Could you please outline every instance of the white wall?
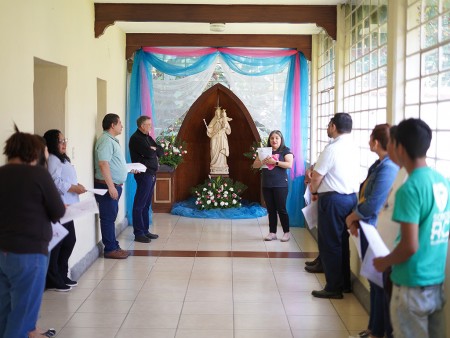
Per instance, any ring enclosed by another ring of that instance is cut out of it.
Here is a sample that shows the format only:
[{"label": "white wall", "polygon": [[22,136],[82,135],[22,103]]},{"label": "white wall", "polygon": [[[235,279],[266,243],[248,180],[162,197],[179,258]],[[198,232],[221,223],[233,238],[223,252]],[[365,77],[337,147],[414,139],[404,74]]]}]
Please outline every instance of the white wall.
[{"label": "white wall", "polygon": [[[125,33],[113,26],[108,28],[103,36],[97,39],[94,36],[94,6],[92,0],[22,0],[20,1],[0,1],[0,41],[1,45],[0,60],[0,115],[2,119],[0,126],[0,143],[2,151],[5,140],[12,134],[14,120],[22,131],[35,133],[33,92],[34,72],[34,57],[67,67],[67,77],[65,135],[69,139],[68,152],[77,171],[79,182],[88,187],[93,187],[93,156],[92,151],[95,139],[95,129],[97,118],[97,78],[103,79],[107,84],[107,111],[119,114],[125,122],[126,84]],[[70,266],[76,263],[92,249],[99,239],[95,234],[95,217],[86,217],[76,222],[77,244],[70,260]],[[119,210],[118,223],[124,219],[124,199],[122,198]],[[49,129],[56,127],[50,121],[45,121]],[[5,163],[5,157],[0,155],[0,165]],[[81,198],[92,198],[92,194],[86,193]],[[124,145],[124,134],[118,138]]]}]

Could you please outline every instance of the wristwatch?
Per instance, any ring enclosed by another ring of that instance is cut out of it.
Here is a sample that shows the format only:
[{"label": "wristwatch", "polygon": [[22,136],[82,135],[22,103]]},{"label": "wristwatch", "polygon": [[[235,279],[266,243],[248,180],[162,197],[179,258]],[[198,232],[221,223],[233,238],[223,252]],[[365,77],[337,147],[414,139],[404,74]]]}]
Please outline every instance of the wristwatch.
[{"label": "wristwatch", "polygon": [[276,161],[275,165],[278,166],[279,165],[279,161]]}]

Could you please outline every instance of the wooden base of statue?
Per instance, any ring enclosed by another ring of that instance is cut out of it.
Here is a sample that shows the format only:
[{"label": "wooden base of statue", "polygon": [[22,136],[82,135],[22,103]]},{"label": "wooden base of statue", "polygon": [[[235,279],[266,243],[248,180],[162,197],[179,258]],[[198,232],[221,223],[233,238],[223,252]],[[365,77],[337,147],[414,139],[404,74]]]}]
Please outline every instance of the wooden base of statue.
[{"label": "wooden base of statue", "polygon": [[226,167],[210,167],[210,175],[217,175],[215,176],[224,175],[228,175],[229,173],[229,168],[228,166]]},{"label": "wooden base of statue", "polygon": [[219,177],[224,178],[229,178],[229,174],[212,174],[208,175],[212,177],[210,178],[215,178]]},{"label": "wooden base of statue", "polygon": [[170,213],[174,202],[175,202],[176,184],[175,175],[175,171],[169,172],[163,172],[157,171],[156,179],[153,197],[152,205],[151,207],[153,212],[158,213]]}]

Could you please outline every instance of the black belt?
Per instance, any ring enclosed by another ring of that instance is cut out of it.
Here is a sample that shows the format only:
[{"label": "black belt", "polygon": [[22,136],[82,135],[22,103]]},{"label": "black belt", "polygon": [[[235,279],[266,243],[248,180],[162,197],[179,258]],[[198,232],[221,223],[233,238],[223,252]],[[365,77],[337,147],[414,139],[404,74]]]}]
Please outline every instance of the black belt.
[{"label": "black belt", "polygon": [[[95,179],[94,178],[94,182],[102,184],[107,185],[106,181],[105,180]],[[123,184],[120,184],[112,183],[116,186],[123,186]]]},{"label": "black belt", "polygon": [[318,193],[318,196],[321,197],[330,195],[335,194],[336,194],[338,193],[334,191],[330,191],[328,192]]}]

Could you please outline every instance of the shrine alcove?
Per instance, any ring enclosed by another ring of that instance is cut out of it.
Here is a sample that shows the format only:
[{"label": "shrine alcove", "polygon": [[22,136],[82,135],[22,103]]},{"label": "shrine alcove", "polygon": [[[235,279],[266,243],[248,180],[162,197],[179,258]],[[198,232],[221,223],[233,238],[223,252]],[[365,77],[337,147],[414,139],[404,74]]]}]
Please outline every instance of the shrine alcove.
[{"label": "shrine alcove", "polygon": [[248,187],[242,197],[252,202],[261,202],[261,188],[260,173],[252,171],[251,166],[253,161],[242,154],[249,151],[254,141],[260,142],[260,138],[257,129],[251,116],[243,103],[231,90],[220,84],[216,84],[201,95],[193,104],[187,113],[181,126],[178,135],[178,139],[186,141],[188,153],[184,157],[184,162],[177,167],[175,174],[176,188],[175,201],[187,200],[191,195],[191,188],[204,182],[210,173],[210,139],[207,135],[203,118],[208,124],[214,116],[215,109],[218,102],[222,109],[226,109],[227,114],[230,119],[231,133],[228,137],[229,149],[229,155],[227,162],[229,169],[229,177],[235,181],[240,181]]}]

